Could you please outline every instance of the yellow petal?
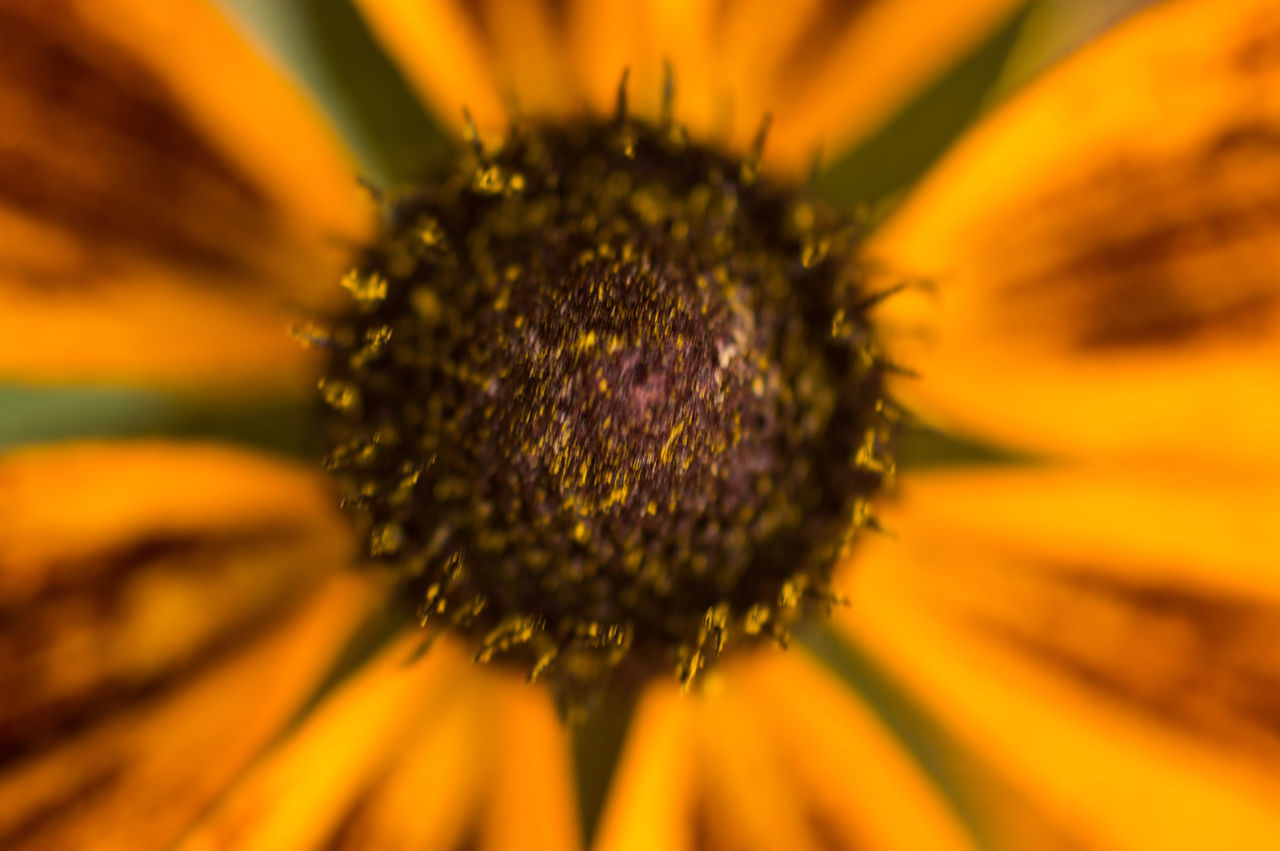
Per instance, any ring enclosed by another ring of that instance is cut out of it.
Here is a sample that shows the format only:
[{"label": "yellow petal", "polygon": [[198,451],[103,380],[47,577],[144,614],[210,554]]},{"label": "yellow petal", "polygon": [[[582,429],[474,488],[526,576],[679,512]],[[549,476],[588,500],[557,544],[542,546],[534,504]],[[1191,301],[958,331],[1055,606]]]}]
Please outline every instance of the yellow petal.
[{"label": "yellow petal", "polygon": [[563,105],[576,99],[576,81],[572,78],[554,14],[545,2],[513,2],[500,0],[465,4],[489,45],[487,54],[489,66],[495,73],[500,92],[509,100],[514,98],[518,108],[529,113],[540,113],[550,110],[563,111]]},{"label": "yellow petal", "polygon": [[0,5],[0,226],[0,374],[24,378],[157,380],[266,379],[298,372],[303,360],[280,312],[283,305],[315,305],[333,292],[339,269],[367,229],[371,206],[360,201],[352,167],[315,111],[205,0],[146,4],[106,0],[43,4],[8,0]]},{"label": "yellow petal", "polygon": [[485,734],[493,737],[497,753],[494,782],[486,791],[487,811],[479,832],[478,848],[494,851],[517,848],[533,851],[572,851],[581,847],[567,730],[557,716],[546,691],[519,678],[499,675],[489,677],[489,700],[496,708],[495,725]]},{"label": "yellow petal", "polygon": [[819,851],[823,845],[819,832],[821,825],[810,811],[802,790],[791,783],[779,761],[773,742],[768,739],[759,714],[733,680],[732,672],[726,672],[724,684],[708,683],[711,690],[694,708],[698,715],[693,752],[699,761],[701,783],[698,798],[702,806],[696,826],[702,830],[710,847],[727,849],[749,848],[761,851]]},{"label": "yellow petal", "polygon": [[[877,656],[1016,796],[979,790],[986,807],[1026,807],[1085,848],[1268,848],[1280,834],[1279,790],[1273,769],[1280,747],[1272,690],[1280,671],[1280,584],[1273,569],[1280,538],[1272,519],[1280,503],[1278,485],[1268,477],[1178,468],[1128,469],[1111,467],[942,474],[909,482],[900,511],[887,519],[896,539],[868,542],[847,582],[853,604],[841,618],[850,635]],[[1018,822],[997,810],[990,816],[999,829]]]},{"label": "yellow petal", "polygon": [[265,628],[255,627],[231,637],[199,663],[179,670],[141,693],[107,696],[48,740],[22,742],[23,753],[6,748],[0,764],[0,843],[6,848],[73,848],[126,849],[171,847],[196,816],[208,806],[284,724],[315,685],[370,602],[369,585],[339,575],[301,606]]},{"label": "yellow petal", "polygon": [[629,97],[636,111],[654,118],[660,109],[666,64],[673,70],[677,93],[676,115],[697,137],[724,142],[741,149],[749,145],[767,111],[775,117],[766,154],[774,165],[795,171],[806,167],[820,146],[833,153],[883,120],[909,95],[994,25],[1016,0],[969,0],[941,5],[923,0],[878,0],[868,3],[836,3],[811,0],[785,5],[751,1],[739,3],[606,0],[572,0],[567,4],[495,0],[466,4],[451,0],[357,0],[372,25],[421,92],[447,121],[459,121],[463,105],[471,110],[483,130],[500,130],[505,123],[507,101],[514,99],[527,113],[564,113],[586,106],[605,114],[613,110],[623,68],[630,69]]},{"label": "yellow petal", "polygon": [[671,851],[691,851],[696,847],[695,796],[697,777],[694,759],[693,717],[676,689],[661,687],[649,688],[638,703],[618,766],[613,777],[593,848],[599,851],[646,851],[657,847]]},{"label": "yellow petal", "polygon": [[870,249],[893,276],[922,277],[934,284],[887,301],[881,316],[896,338],[899,358],[923,374],[923,380],[903,382],[898,392],[909,403],[943,424],[1029,448],[1076,454],[1208,455],[1274,459],[1280,452],[1280,407],[1271,399],[1280,369],[1280,66],[1274,59],[1280,12],[1270,0],[1185,0],[1152,6],[1065,63],[984,124],[949,157]]},{"label": "yellow petal", "polygon": [[801,652],[768,652],[727,662],[704,679],[700,693],[682,698],[675,687],[664,683],[650,687],[639,705],[607,802],[596,847],[604,851],[633,848],[729,848],[784,849],[863,847],[882,849],[963,849],[972,847],[960,824],[928,780],[871,712]]},{"label": "yellow petal", "polygon": [[[614,109],[622,69],[628,70],[628,100],[630,109],[651,119],[660,115],[668,65],[675,85],[675,115],[698,138],[728,140],[733,121],[732,90],[723,88],[718,78],[721,53],[715,42],[716,26],[737,20],[738,10],[725,6],[718,17],[715,4],[704,0],[683,3],[658,0],[637,3],[615,0],[595,3],[577,0],[569,6],[567,29],[564,38],[579,86],[584,90],[587,103],[594,111],[607,114]],[[758,125],[764,112],[760,112],[747,119]]]}]

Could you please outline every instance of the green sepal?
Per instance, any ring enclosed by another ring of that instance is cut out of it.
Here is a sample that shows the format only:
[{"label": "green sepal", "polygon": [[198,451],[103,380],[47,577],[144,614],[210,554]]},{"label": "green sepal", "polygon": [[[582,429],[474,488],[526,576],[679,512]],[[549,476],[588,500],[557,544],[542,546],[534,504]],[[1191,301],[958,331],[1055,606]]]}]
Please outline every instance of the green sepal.
[{"label": "green sepal", "polygon": [[819,195],[848,208],[859,207],[881,214],[919,180],[965,130],[991,106],[990,97],[1036,3],[1024,1],[974,49],[879,128],[819,173],[814,186]]},{"label": "green sepal", "polygon": [[382,186],[419,180],[437,164],[446,159],[455,141],[412,90],[392,61],[387,56],[349,0],[220,0],[226,7],[277,54],[315,95],[367,172],[363,176]]},{"label": "green sepal", "polygon": [[320,454],[313,400],[296,396],[232,398],[202,397],[191,394],[96,385],[48,386],[0,383],[0,450],[33,444],[95,439],[134,439],[138,438],[212,440],[238,444],[296,457],[315,458]]}]

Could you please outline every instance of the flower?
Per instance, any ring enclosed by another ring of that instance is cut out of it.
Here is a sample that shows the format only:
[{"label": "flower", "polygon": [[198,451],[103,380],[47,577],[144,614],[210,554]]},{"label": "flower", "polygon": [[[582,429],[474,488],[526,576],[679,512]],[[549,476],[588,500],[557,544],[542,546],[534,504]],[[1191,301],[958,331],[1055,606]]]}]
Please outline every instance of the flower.
[{"label": "flower", "polygon": [[[929,423],[1017,450],[1027,463],[912,471],[883,516],[893,535],[859,545],[828,657],[863,683],[865,702],[807,650],[736,654],[684,698],[674,683],[652,683],[633,710],[593,847],[1270,847],[1280,835],[1274,756],[1276,476],[1278,290],[1280,14],[1269,1],[1181,0],[1149,9],[1051,72],[964,139],[875,235],[865,251],[890,280],[919,275],[929,282],[883,302],[876,314],[900,361],[920,371],[894,392]],[[210,443],[143,442],[32,446],[0,458],[0,845],[20,847],[579,847],[568,737],[542,691],[470,661],[460,642],[441,640],[410,665],[421,636],[387,632],[385,581],[345,569],[356,548],[324,477],[306,466]],[[0,371],[30,381],[106,379],[230,392],[314,383],[316,363],[281,330],[280,310],[321,311],[373,222],[350,182],[354,169],[315,112],[221,14],[199,0],[155,2],[0,2],[0,200]],[[361,0],[363,18],[446,121],[467,103],[483,131],[503,124],[507,89],[531,112],[563,109],[569,99],[611,108],[619,69],[630,66],[637,109],[656,110],[663,53],[677,66],[681,115],[695,135],[746,145],[765,106],[776,110],[765,167],[796,172],[819,141],[832,151],[880,122],[896,102],[1011,6],[998,0],[924,7],[906,0],[782,13],[766,2],[720,20],[715,3],[680,9],[618,2],[484,6],[476,18],[449,2]],[[876,712],[893,701],[917,701],[930,715]]]}]

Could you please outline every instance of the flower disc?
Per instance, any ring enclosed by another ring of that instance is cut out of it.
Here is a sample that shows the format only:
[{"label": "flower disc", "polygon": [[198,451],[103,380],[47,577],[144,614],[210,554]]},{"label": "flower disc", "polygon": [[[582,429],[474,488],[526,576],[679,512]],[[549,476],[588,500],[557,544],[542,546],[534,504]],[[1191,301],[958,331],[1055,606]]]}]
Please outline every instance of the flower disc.
[{"label": "flower disc", "polygon": [[419,599],[424,621],[438,620],[475,636],[479,658],[517,658],[566,684],[599,682],[626,658],[629,670],[675,669],[685,682],[725,647],[763,634],[781,640],[808,600],[829,600],[830,571],[867,517],[867,504],[891,469],[886,446],[891,424],[854,255],[857,235],[851,223],[793,189],[757,179],[757,164],[687,142],[679,127],[623,118],[520,125],[498,151],[470,150],[447,175],[386,201],[384,234],[345,281],[353,306],[332,324],[330,364],[320,387],[331,409],[329,463],[368,534],[372,556],[395,564]]}]

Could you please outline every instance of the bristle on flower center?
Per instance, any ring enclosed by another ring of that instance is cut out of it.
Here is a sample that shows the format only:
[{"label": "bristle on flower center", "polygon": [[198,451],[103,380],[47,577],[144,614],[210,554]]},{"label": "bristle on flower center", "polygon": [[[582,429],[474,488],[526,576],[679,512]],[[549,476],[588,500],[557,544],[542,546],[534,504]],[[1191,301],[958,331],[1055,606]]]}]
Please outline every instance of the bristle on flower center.
[{"label": "bristle on flower center", "polygon": [[894,470],[887,446],[894,420],[855,258],[858,234],[850,221],[797,191],[759,176],[759,151],[743,159],[690,143],[677,124],[633,119],[620,95],[618,115],[608,118],[519,124],[497,151],[473,145],[441,179],[386,198],[382,234],[344,281],[351,308],[331,321],[323,339],[331,357],[321,385],[331,444],[327,462],[368,539],[370,556],[395,566],[416,597],[423,622],[470,635],[480,661],[513,660],[569,689],[597,685],[620,671],[673,670],[685,684],[725,649],[765,638],[785,642],[792,623],[815,604],[831,604],[831,572],[869,518],[868,504]]}]

